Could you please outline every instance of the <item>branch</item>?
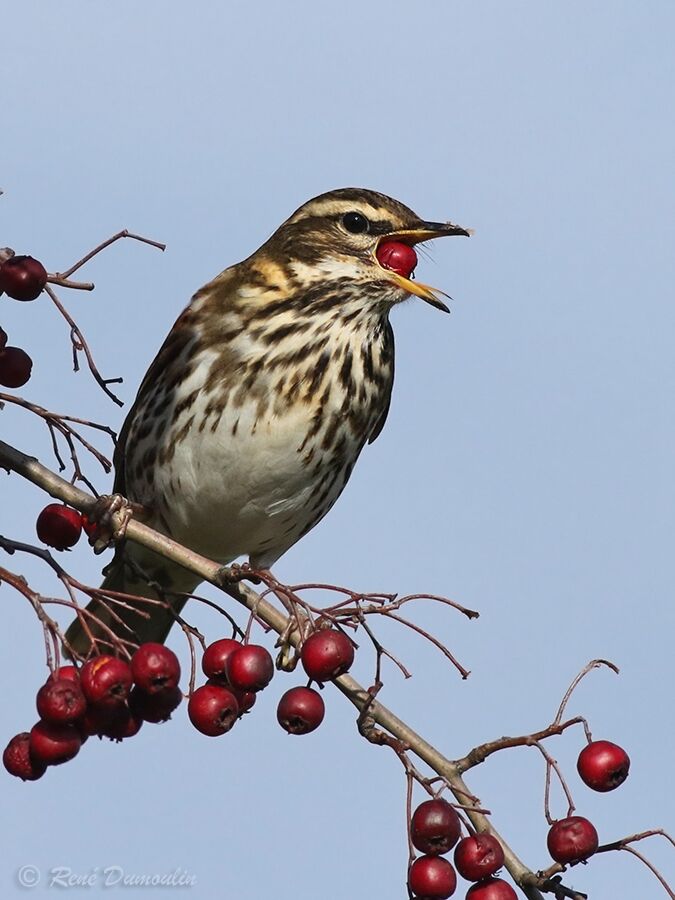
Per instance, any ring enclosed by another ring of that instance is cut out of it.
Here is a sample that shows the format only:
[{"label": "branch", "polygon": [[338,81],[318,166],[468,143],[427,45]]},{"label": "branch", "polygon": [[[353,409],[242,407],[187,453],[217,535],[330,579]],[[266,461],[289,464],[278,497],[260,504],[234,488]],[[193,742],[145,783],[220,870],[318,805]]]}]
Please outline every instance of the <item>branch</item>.
[{"label": "branch", "polygon": [[[333,683],[361,713],[365,706],[367,716],[402,745],[408,748],[447,782],[459,805],[478,832],[490,832],[499,840],[504,850],[506,868],[529,900],[544,900],[540,890],[541,880],[521,861],[483,813],[466,805],[466,798],[473,795],[462,778],[459,764],[450,760],[391,711],[378,701],[350,675],[341,675]],[[223,570],[220,565],[192,551],[145,525],[132,519],[128,524],[125,537],[183,566],[226,593],[253,612],[262,621],[279,634],[287,633],[291,644],[295,646],[300,642],[299,636],[289,628],[289,620],[284,614],[242,582],[233,584],[223,580]],[[97,499],[75,487],[42,465],[35,459],[0,441],[0,465],[20,475],[40,487],[52,496],[66,502],[85,513],[92,512]]]}]

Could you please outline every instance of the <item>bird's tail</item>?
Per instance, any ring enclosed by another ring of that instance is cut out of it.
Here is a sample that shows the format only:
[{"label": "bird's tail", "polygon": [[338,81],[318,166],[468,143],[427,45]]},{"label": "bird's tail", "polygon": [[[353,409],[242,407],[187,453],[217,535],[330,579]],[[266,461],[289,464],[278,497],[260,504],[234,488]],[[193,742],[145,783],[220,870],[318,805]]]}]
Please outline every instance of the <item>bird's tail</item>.
[{"label": "bird's tail", "polygon": [[176,619],[172,612],[179,613],[186,601],[184,597],[171,596],[171,592],[191,594],[202,579],[181,567],[145,550],[139,568],[167,592],[162,599],[147,581],[124,562],[131,549],[127,546],[124,552],[118,554],[107,568],[101,590],[144,597],[153,602],[126,600],[116,603],[109,599],[93,599],[68,628],[65,637],[70,649],[76,654],[86,657],[93,653],[116,653],[115,639],[138,644],[149,641],[163,643]]}]

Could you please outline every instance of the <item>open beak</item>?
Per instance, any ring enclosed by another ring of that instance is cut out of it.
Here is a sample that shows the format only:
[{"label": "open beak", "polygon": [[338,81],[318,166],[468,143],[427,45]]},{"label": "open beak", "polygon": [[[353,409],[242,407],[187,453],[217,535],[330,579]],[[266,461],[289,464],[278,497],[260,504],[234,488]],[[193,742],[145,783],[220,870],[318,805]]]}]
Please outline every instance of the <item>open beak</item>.
[{"label": "open beak", "polygon": [[[415,228],[397,231],[387,236],[382,240],[398,240],[411,246],[415,244],[440,237],[458,235],[470,237],[473,231],[451,223],[421,222]],[[449,308],[440,298],[439,294],[446,296],[443,292],[428,285],[406,278],[391,270],[386,270],[395,283],[409,293],[419,297],[434,307],[445,312],[450,312]]]}]

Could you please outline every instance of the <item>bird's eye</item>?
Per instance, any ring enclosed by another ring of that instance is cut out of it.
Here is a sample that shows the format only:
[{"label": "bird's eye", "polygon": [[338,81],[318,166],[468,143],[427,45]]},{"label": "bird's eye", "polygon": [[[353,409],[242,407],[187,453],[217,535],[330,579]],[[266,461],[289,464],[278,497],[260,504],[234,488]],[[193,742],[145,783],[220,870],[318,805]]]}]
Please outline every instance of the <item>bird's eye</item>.
[{"label": "bird's eye", "polygon": [[342,224],[348,232],[355,234],[368,232],[370,224],[368,219],[360,213],[355,211],[346,213],[342,218]]}]

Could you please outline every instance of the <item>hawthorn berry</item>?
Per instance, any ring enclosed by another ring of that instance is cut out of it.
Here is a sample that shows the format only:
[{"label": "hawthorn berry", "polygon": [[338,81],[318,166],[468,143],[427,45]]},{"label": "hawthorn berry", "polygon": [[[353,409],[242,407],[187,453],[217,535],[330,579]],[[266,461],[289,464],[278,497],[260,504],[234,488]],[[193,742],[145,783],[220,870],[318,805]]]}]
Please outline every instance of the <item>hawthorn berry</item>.
[{"label": "hawthorn berry", "polygon": [[143,719],[125,703],[121,703],[116,706],[100,707],[102,706],[89,706],[82,722],[82,732],[87,735],[96,735],[118,741],[131,737],[138,733],[143,723]]},{"label": "hawthorn berry", "polygon": [[418,897],[428,900],[444,900],[452,895],[456,888],[457,880],[455,871],[451,864],[442,857],[425,855],[415,860],[409,869],[408,882],[411,892]]},{"label": "hawthorn berry", "polygon": [[570,816],[555,822],[548,831],[547,842],[548,850],[554,860],[563,864],[584,860],[593,854],[598,849],[599,841],[596,829],[588,819],[578,816]]},{"label": "hawthorn berry", "polygon": [[499,878],[490,877],[480,881],[470,887],[466,895],[466,900],[517,900],[517,896],[515,890],[505,881]]},{"label": "hawthorn berry", "polygon": [[15,255],[6,260],[0,267],[0,291],[4,291],[12,299],[23,301],[31,301],[37,298],[46,285],[48,274],[42,263],[30,256],[22,255]]},{"label": "hawthorn berry", "polygon": [[110,706],[114,707],[124,703],[128,696],[132,685],[132,672],[130,666],[124,661],[116,657],[106,655],[102,655],[89,660],[83,665],[80,676],[82,689],[87,701],[95,706]]},{"label": "hawthorn berry", "polygon": [[100,527],[98,522],[91,520],[84,512],[81,517],[82,521],[82,528],[90,539],[90,543],[94,543],[98,539],[100,532]]},{"label": "hawthorn berry", "polygon": [[289,733],[301,735],[309,733],[317,728],[323,720],[325,712],[324,702],[320,694],[311,688],[299,686],[290,689],[282,696],[278,705],[277,714],[278,723]]},{"label": "hawthorn berry", "polygon": [[601,792],[611,791],[623,783],[629,774],[630,760],[626,752],[620,746],[608,741],[601,740],[590,742],[581,752],[577,761],[577,767],[580,777],[587,786],[596,791]]},{"label": "hawthorn berry", "polygon": [[461,876],[468,881],[478,881],[494,874],[504,863],[504,853],[501,844],[493,835],[486,833],[477,833],[462,839],[455,849],[454,858],[455,867]]},{"label": "hawthorn berry", "polygon": [[303,667],[309,678],[318,682],[324,682],[335,678],[348,671],[354,661],[354,647],[348,637],[342,632],[332,629],[325,629],[314,632],[304,641],[301,651],[301,659]]},{"label": "hawthorn berry", "polygon": [[434,855],[447,853],[458,841],[461,833],[461,825],[459,817],[456,812],[448,802],[441,798],[436,798],[421,803],[414,811],[411,821],[411,839],[415,847],[425,854]]},{"label": "hawthorn berry", "polygon": [[5,346],[0,355],[0,385],[11,388],[19,388],[26,384],[30,379],[33,365],[31,357],[22,349],[14,346]]},{"label": "hawthorn berry", "polygon": [[235,695],[226,687],[214,684],[207,684],[195,690],[190,697],[188,703],[188,716],[196,729],[207,736],[218,736],[227,732],[233,727],[239,714],[239,709]]},{"label": "hawthorn berry", "polygon": [[[252,691],[241,691],[231,687],[230,688],[236,699],[239,707],[239,717],[250,710],[255,705],[257,697],[256,693]],[[222,684],[222,682],[215,681],[216,684]]]},{"label": "hawthorn berry", "polygon": [[386,241],[379,244],[376,252],[376,256],[380,265],[387,269],[395,271],[398,274],[405,278],[409,278],[417,264],[417,255],[414,249],[410,245],[396,241]]},{"label": "hawthorn berry", "polygon": [[63,550],[73,547],[80,538],[82,529],[81,514],[76,510],[61,504],[54,503],[46,506],[39,515],[36,522],[36,531],[39,539],[44,543],[58,550]]},{"label": "hawthorn berry", "polygon": [[82,741],[81,736],[77,728],[69,724],[54,724],[41,720],[32,727],[30,734],[30,754],[36,760],[48,765],[59,765],[72,759],[79,751]]},{"label": "hawthorn berry", "polygon": [[80,678],[79,671],[77,667],[73,665],[65,665],[54,670],[50,675],[47,681],[49,682],[57,680],[61,680],[65,679],[77,683],[79,686]]},{"label": "hawthorn berry", "polygon": [[0,353],[5,348],[8,337],[6,332],[0,327]]},{"label": "hawthorn berry", "polygon": [[174,652],[161,643],[148,642],[140,645],[133,655],[131,661],[131,669],[134,682],[138,687],[148,694],[153,694],[165,690],[174,690],[178,685],[181,672],[179,660]]},{"label": "hawthorn berry", "polygon": [[87,706],[85,697],[78,683],[70,679],[49,679],[38,691],[36,699],[37,710],[40,717],[45,721],[56,724],[70,724],[81,718],[84,714]]},{"label": "hawthorn berry", "polygon": [[46,763],[36,759],[30,754],[30,735],[27,731],[14,736],[9,742],[3,753],[3,764],[8,773],[20,778],[25,781],[33,781],[39,779],[46,771]]},{"label": "hawthorn berry", "polygon": [[182,694],[179,688],[168,688],[150,695],[135,685],[130,692],[128,703],[133,714],[144,721],[156,724],[167,721],[171,718],[171,715],[180,704],[182,700]]},{"label": "hawthorn berry", "polygon": [[242,645],[228,656],[225,668],[227,679],[232,688],[238,691],[260,691],[268,685],[274,675],[274,664],[271,656],[265,648],[259,645]]},{"label": "hawthorn berry", "polygon": [[243,646],[240,642],[231,638],[224,638],[211,643],[206,649],[202,657],[201,663],[202,669],[207,678],[223,683],[227,683],[226,668],[227,660],[232,653]]}]

